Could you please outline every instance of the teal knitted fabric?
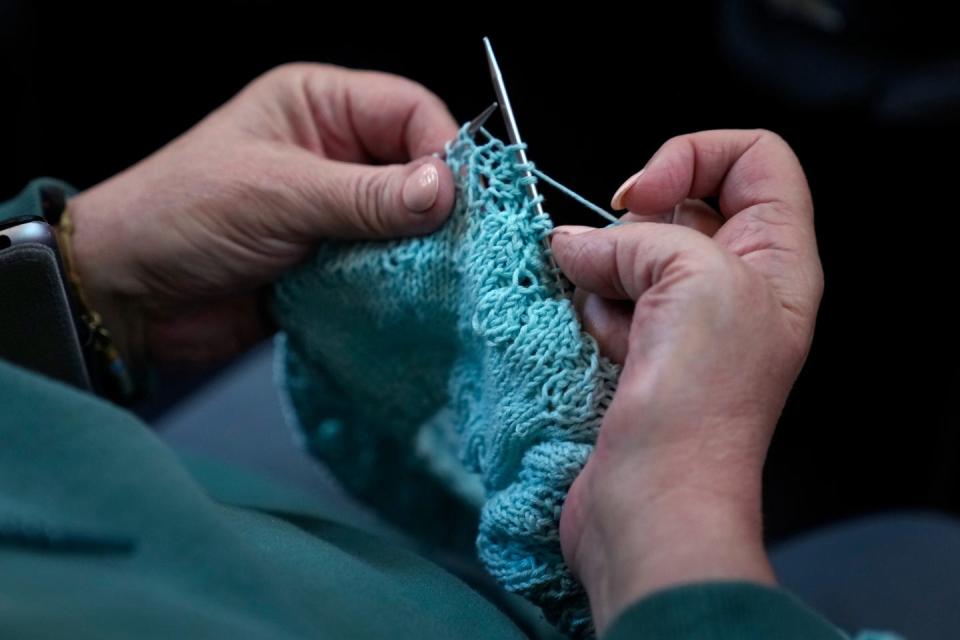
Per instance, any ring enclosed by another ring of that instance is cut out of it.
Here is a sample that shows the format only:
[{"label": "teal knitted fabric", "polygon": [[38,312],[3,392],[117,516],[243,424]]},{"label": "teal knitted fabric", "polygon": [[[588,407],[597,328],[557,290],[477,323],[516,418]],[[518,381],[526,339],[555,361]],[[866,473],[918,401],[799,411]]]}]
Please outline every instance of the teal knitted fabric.
[{"label": "teal knitted fabric", "polygon": [[558,529],[559,515],[569,486],[585,464],[616,386],[618,367],[599,355],[595,341],[583,331],[542,242],[552,227],[549,216],[537,213],[523,187],[534,180],[515,159],[516,148],[487,135],[480,144],[467,135],[466,126],[446,150],[457,188],[457,202],[449,221],[431,236],[383,242],[324,243],[306,263],[275,286],[275,313],[283,333],[277,367],[292,419],[310,451],[325,462],[346,488],[396,523],[433,544],[456,547],[473,538],[482,563],[505,588],[528,597],[564,630],[579,637],[593,633],[585,594],[562,560]]}]

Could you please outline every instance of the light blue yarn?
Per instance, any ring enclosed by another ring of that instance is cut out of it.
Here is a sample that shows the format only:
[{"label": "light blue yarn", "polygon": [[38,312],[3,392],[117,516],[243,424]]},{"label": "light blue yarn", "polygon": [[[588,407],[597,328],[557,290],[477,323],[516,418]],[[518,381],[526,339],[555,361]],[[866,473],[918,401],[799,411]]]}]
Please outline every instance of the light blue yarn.
[{"label": "light blue yarn", "polygon": [[537,177],[587,208],[593,211],[610,222],[614,225],[618,225],[622,223],[618,218],[552,178],[548,175],[533,167],[532,171]]},{"label": "light blue yarn", "polygon": [[457,182],[457,204],[448,222],[431,236],[386,242],[324,243],[310,260],[275,286],[275,315],[285,335],[279,359],[282,387],[309,450],[328,465],[345,487],[420,538],[448,548],[474,538],[480,559],[499,583],[542,606],[547,617],[573,636],[592,634],[587,597],[562,560],[558,531],[559,515],[569,486],[585,464],[616,386],[619,368],[600,356],[595,341],[584,332],[541,243],[553,226],[548,216],[537,214],[523,187],[537,177],[524,175],[534,167],[515,163],[515,148],[493,138],[478,144],[464,130],[447,148],[447,161]]}]

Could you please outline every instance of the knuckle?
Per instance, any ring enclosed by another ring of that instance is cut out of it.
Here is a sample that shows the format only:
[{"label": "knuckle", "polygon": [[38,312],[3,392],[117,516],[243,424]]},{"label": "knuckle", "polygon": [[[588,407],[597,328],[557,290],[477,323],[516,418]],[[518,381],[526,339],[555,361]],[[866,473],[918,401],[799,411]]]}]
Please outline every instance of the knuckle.
[{"label": "knuckle", "polygon": [[789,145],[784,138],[775,132],[763,128],[754,130],[758,136],[757,140],[764,143],[789,148]]},{"label": "knuckle", "polygon": [[718,247],[704,247],[688,253],[679,255],[675,265],[678,271],[682,271],[692,280],[700,281],[707,292],[716,293],[725,288],[738,288],[743,285],[741,272],[736,261]]},{"label": "knuckle", "polygon": [[274,67],[265,72],[255,79],[249,86],[265,92],[276,97],[286,95],[291,91],[297,94],[304,92],[311,83],[321,78],[335,84],[336,80],[343,71],[342,68],[326,64],[306,62],[289,62]]},{"label": "knuckle", "polygon": [[590,242],[581,240],[572,244],[572,248],[566,248],[560,255],[563,261],[565,268],[574,274],[591,273],[603,269],[607,266],[599,264],[599,254],[595,251],[595,247]]},{"label": "knuckle", "polygon": [[254,82],[255,85],[266,86],[286,83],[292,79],[301,75],[306,65],[302,63],[284,63],[268,70],[258,77]]},{"label": "knuckle", "polygon": [[384,87],[389,87],[391,92],[399,90],[404,91],[412,91],[425,90],[424,86],[417,82],[403,76],[387,72],[379,71],[364,70],[362,71],[353,71],[349,72],[359,78],[363,78],[374,84]]},{"label": "knuckle", "polygon": [[385,191],[384,178],[381,173],[363,172],[358,172],[351,178],[349,186],[351,207],[359,231],[372,236],[380,236],[387,235],[391,230],[383,200]]},{"label": "knuckle", "polygon": [[775,203],[771,203],[747,212],[741,213],[737,225],[731,227],[730,247],[736,253],[740,255],[781,248],[784,233],[792,224],[790,211]]},{"label": "knuckle", "polygon": [[260,78],[276,80],[283,80],[296,77],[300,77],[306,74],[314,72],[334,72],[340,68],[326,64],[298,61],[284,63],[276,66],[264,73]]},{"label": "knuckle", "polygon": [[658,183],[670,192],[686,192],[693,177],[691,168],[694,166],[695,148],[692,141],[692,133],[673,137],[664,143],[654,156],[660,158],[658,165]]},{"label": "knuckle", "polygon": [[774,153],[780,156],[792,158],[798,169],[800,168],[799,160],[791,145],[779,134],[773,131],[766,129],[756,129],[755,133],[757,137],[754,143],[755,146],[766,150],[766,153]]}]

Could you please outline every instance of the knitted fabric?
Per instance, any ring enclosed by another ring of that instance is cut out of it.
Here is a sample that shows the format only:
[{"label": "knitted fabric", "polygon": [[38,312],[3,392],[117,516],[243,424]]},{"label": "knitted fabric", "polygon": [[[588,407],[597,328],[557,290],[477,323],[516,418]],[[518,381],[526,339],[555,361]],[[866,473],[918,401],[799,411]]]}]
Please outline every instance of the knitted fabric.
[{"label": "knitted fabric", "polygon": [[593,633],[585,594],[562,560],[557,527],[567,490],[589,457],[602,417],[614,393],[619,368],[599,355],[595,341],[583,331],[542,242],[552,227],[549,216],[537,213],[524,187],[535,179],[515,159],[516,148],[489,136],[478,143],[463,130],[447,149],[447,160],[456,182],[457,200],[452,216],[438,232],[426,237],[380,242],[324,243],[310,260],[275,286],[275,313],[283,333],[278,359],[280,380],[292,418],[311,453],[325,462],[346,488],[401,526],[436,545],[455,546],[473,537],[482,563],[502,585],[542,606],[547,618],[575,637]]}]

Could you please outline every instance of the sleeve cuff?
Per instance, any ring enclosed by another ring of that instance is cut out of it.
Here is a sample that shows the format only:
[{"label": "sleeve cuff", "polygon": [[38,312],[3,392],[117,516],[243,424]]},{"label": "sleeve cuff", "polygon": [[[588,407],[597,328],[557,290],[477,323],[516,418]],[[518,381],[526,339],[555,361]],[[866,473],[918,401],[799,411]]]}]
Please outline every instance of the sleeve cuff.
[{"label": "sleeve cuff", "polygon": [[635,603],[618,616],[604,636],[604,640],[623,640],[645,638],[655,638],[659,640],[756,640],[774,638],[781,640],[845,640],[847,636],[797,599],[785,591],[745,582],[713,582],[679,586],[655,593]]},{"label": "sleeve cuff", "polygon": [[68,198],[76,194],[77,190],[65,182],[52,178],[43,177],[33,180],[16,196],[5,202],[0,202],[0,226],[6,226],[31,220],[44,219],[51,225],[56,224]]}]

